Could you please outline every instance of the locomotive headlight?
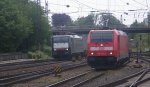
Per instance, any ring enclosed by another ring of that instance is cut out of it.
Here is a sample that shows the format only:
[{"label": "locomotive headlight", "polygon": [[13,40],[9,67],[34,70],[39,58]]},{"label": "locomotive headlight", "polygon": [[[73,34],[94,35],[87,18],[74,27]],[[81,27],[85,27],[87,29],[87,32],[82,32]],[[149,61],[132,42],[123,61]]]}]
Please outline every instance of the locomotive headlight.
[{"label": "locomotive headlight", "polygon": [[91,55],[95,54],[93,53],[92,51]]},{"label": "locomotive headlight", "polygon": [[66,50],[68,51],[68,47]]},{"label": "locomotive headlight", "polygon": [[103,46],[103,44],[100,44],[100,46]]},{"label": "locomotive headlight", "polygon": [[111,55],[114,53],[110,52],[110,56]]}]

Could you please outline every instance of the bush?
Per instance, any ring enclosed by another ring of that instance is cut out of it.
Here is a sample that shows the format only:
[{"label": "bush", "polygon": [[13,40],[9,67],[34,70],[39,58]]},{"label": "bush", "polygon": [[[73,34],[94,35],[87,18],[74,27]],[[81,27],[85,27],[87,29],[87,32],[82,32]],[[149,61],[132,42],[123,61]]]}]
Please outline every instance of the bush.
[{"label": "bush", "polygon": [[52,47],[46,46],[44,46],[43,51],[46,55],[51,56],[52,53],[51,48]]},{"label": "bush", "polygon": [[39,51],[31,52],[32,51],[28,52],[28,57],[34,59],[39,59],[37,60],[44,59],[48,59],[50,57],[43,52],[38,50]]}]

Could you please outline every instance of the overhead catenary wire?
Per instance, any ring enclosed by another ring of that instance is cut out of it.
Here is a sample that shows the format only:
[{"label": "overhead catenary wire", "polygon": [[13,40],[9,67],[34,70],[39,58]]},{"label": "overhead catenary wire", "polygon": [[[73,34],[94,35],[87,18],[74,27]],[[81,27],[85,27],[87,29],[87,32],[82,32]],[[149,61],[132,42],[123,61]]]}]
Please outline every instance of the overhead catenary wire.
[{"label": "overhead catenary wire", "polygon": [[142,3],[135,0],[131,0],[138,4],[145,7],[149,7],[148,6]]},{"label": "overhead catenary wire", "polygon": [[78,1],[79,0],[70,0],[76,3],[87,7],[93,10],[101,11],[99,10],[101,9],[94,8],[90,6]]},{"label": "overhead catenary wire", "polygon": [[[79,8],[76,6],[70,6],[69,4],[63,5],[65,4],[61,4],[51,3],[48,2],[48,4],[53,5],[60,6],[69,7],[67,6],[72,7]],[[42,2],[40,3],[44,3],[46,2]]]},{"label": "overhead catenary wire", "polygon": [[[112,4],[112,2],[112,0],[107,0],[110,1],[111,1],[111,2],[109,2],[109,6],[106,0],[105,3],[101,3],[101,1],[93,0],[94,1],[82,0],[68,0],[66,3],[66,1],[62,3],[58,0],[54,0],[54,1],[55,2],[51,1],[47,3],[51,5],[52,6],[48,6],[50,7],[49,10],[50,8],[50,13],[49,13],[50,15],[56,13],[63,13],[67,14],[72,15],[73,18],[76,14],[79,14],[78,17],[80,16],[84,16],[87,12],[88,14],[91,13],[95,13],[93,14],[100,13],[105,13],[103,12],[107,13],[108,11],[108,9],[105,9],[110,7],[109,12],[114,14],[119,17],[118,15],[122,14],[125,16],[136,15],[136,18],[140,17],[144,17],[146,13],[148,10],[149,9],[145,7],[147,6],[148,8],[148,4],[149,0],[144,0],[140,1],[136,0],[131,1],[127,0],[128,1],[120,0],[121,1],[115,0],[114,4]],[[141,5],[139,3],[135,3],[135,1],[140,2],[142,2]],[[68,4],[69,5],[69,9],[65,8],[65,6],[66,8]],[[127,15],[123,14],[125,13],[125,12],[129,14]],[[115,7],[113,10],[112,8],[115,6]],[[104,8],[100,8],[103,7],[104,7]],[[127,4],[128,2],[128,6]],[[60,9],[61,8],[63,9]],[[71,10],[72,9],[74,10]],[[62,11],[59,11],[60,10]]]},{"label": "overhead catenary wire", "polygon": [[[101,12],[106,12],[106,10],[102,10],[95,8],[92,7],[81,2],[77,0],[70,0],[76,3],[87,7],[91,9],[92,10],[98,11]],[[69,5],[65,5],[53,3],[48,3],[48,4],[62,6],[67,6]],[[121,12],[120,12],[120,10],[112,10],[108,10],[112,12],[119,13],[123,13]],[[70,12],[71,13],[77,13],[81,11],[72,11],[74,12]],[[126,11],[128,10],[122,10],[121,11]],[[71,7],[75,7],[75,6],[69,6]],[[140,9],[135,9],[138,10],[142,10]],[[78,7],[76,7],[76,8],[80,8]],[[119,0],[121,1],[123,0]],[[42,1],[42,3],[43,3],[43,2]],[[89,12],[90,12],[90,11],[89,10]],[[69,13],[69,12],[68,12],[68,13]]]},{"label": "overhead catenary wire", "polygon": [[129,5],[136,8],[140,8],[138,7],[133,5],[128,2],[123,1],[125,0],[119,0],[122,2],[126,4],[127,5]]}]

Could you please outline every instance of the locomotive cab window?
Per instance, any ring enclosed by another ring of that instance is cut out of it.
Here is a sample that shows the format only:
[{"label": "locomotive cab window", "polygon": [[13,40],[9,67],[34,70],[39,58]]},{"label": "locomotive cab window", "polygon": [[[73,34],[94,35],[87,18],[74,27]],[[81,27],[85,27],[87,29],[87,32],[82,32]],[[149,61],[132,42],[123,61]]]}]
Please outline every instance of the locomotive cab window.
[{"label": "locomotive cab window", "polygon": [[69,41],[69,38],[67,37],[54,37],[53,39],[54,43],[61,43],[59,42],[64,43]]},{"label": "locomotive cab window", "polygon": [[91,32],[91,42],[112,42],[112,38],[113,34],[112,31],[100,31],[98,32]]}]

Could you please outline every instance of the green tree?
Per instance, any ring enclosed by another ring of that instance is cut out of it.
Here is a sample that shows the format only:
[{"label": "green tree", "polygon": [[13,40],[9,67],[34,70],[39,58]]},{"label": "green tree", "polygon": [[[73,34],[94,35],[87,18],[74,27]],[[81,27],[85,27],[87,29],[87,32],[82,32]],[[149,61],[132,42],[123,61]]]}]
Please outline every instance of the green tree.
[{"label": "green tree", "polygon": [[69,16],[65,14],[53,14],[52,17],[52,22],[53,26],[57,27],[58,26],[64,26],[67,25],[65,26],[70,25],[72,24],[72,20],[71,20],[70,16]]},{"label": "green tree", "polygon": [[28,2],[30,3],[25,6],[28,9],[24,9],[24,14],[26,14],[28,18],[29,19],[31,20],[33,27],[33,32],[28,36],[30,37],[26,38],[20,47],[21,49],[28,50],[42,50],[44,45],[47,44],[49,39],[48,39],[50,36],[50,28],[48,20],[44,13],[44,11],[41,6],[38,5],[34,2]]},{"label": "green tree", "polygon": [[91,27],[95,26],[94,21],[94,16],[95,15],[91,14],[86,17],[82,17],[77,19],[74,23],[74,25],[79,26],[90,26],[88,27],[92,26]]},{"label": "green tree", "polygon": [[117,18],[112,15],[107,14],[109,15],[94,14],[96,15],[92,14],[91,14],[85,17],[78,18],[74,23],[74,25],[79,26],[89,26],[94,27],[95,26],[104,27],[108,26],[106,27],[112,27],[110,28],[114,27],[113,28],[123,27],[127,27],[125,25],[120,22]]},{"label": "green tree", "polygon": [[[130,28],[146,28],[146,24],[145,26],[144,22],[138,23],[138,21],[136,19],[130,26]],[[140,36],[138,34],[134,33],[130,34],[129,33],[129,38],[133,38],[132,39],[136,37],[137,35]]]},{"label": "green tree", "polygon": [[143,23],[145,22],[138,23],[136,19],[130,26],[130,28],[146,28],[147,26]]},{"label": "green tree", "polygon": [[27,51],[32,49],[35,50],[36,50],[39,46],[41,50],[44,44],[45,45],[50,34],[48,21],[45,15],[44,16],[44,11],[41,6],[37,5],[35,2],[28,0],[2,0],[4,1],[0,1],[0,39],[0,52],[8,52],[25,51],[23,50]]},{"label": "green tree", "polygon": [[[148,35],[145,33],[130,33],[132,34],[127,34],[129,35],[129,39],[133,39],[139,43],[137,47],[140,49],[141,46],[141,50],[145,50],[143,49],[147,47],[148,49],[148,44],[147,43],[148,39]],[[139,23],[136,19],[130,26],[130,28],[136,28],[134,29],[139,28],[147,28],[147,27],[144,23],[144,22]],[[140,40],[140,38],[141,38],[141,39]]]},{"label": "green tree", "polygon": [[100,26],[107,27],[105,26],[113,28],[126,27],[125,25],[120,22],[117,18],[112,15],[108,14],[100,16],[101,17],[99,21],[98,19],[99,23],[103,24]]},{"label": "green tree", "polygon": [[32,25],[30,20],[28,20],[28,19],[19,9],[16,5],[12,4],[14,2],[10,0],[2,0],[4,1],[0,1],[0,7],[1,5],[0,12],[0,21],[1,19],[0,24],[0,52],[13,52],[17,50],[18,46],[22,43],[23,39],[25,39],[32,31]]}]

